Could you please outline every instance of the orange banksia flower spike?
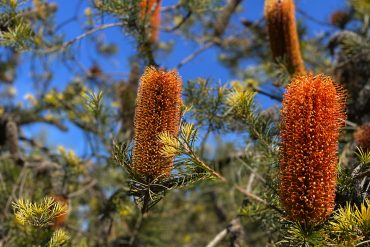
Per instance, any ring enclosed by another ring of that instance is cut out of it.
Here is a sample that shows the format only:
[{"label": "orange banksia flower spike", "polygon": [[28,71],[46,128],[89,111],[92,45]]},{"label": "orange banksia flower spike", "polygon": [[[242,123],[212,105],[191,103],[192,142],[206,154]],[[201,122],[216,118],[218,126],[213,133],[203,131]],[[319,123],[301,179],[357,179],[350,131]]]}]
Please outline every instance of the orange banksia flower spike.
[{"label": "orange banksia flower spike", "polygon": [[173,167],[173,159],[161,155],[162,144],[159,140],[158,135],[163,132],[167,132],[177,137],[180,125],[182,81],[178,74],[175,70],[169,71],[148,67],[145,71],[140,80],[140,84],[137,99],[135,113],[134,126],[135,130],[134,137],[133,160],[132,165],[133,170],[138,174],[146,177],[150,180],[157,178],[163,178],[169,176]]},{"label": "orange banksia flower spike", "polygon": [[68,198],[64,195],[55,195],[51,197],[55,200],[55,201],[60,203],[66,206],[67,206],[68,210],[67,213],[63,214],[60,215],[55,218],[52,227],[52,229],[57,229],[63,226],[68,218],[70,209],[69,202]]},{"label": "orange banksia flower spike", "polygon": [[264,9],[272,54],[274,59],[280,58],[284,58],[290,73],[301,74],[305,72],[304,64],[301,56],[299,40],[296,24],[295,13],[295,6],[293,0],[265,0],[265,9]]},{"label": "orange banksia flower spike", "polygon": [[140,4],[141,16],[144,17],[147,15],[151,15],[148,18],[150,25],[151,34],[150,35],[150,39],[153,43],[157,42],[159,34],[160,24],[160,17],[161,1],[163,0],[141,0]]},{"label": "orange banksia flower spike", "polygon": [[365,124],[357,128],[354,134],[354,139],[356,144],[366,152],[370,152],[370,124]]},{"label": "orange banksia flower spike", "polygon": [[332,213],[334,206],[336,183],[337,154],[339,133],[345,119],[345,106],[344,91],[328,77],[323,75],[309,75],[296,76],[289,85],[283,99],[280,138],[281,136],[281,154],[280,158],[279,191],[281,202],[287,213],[287,219],[307,225],[313,225],[323,222]]}]

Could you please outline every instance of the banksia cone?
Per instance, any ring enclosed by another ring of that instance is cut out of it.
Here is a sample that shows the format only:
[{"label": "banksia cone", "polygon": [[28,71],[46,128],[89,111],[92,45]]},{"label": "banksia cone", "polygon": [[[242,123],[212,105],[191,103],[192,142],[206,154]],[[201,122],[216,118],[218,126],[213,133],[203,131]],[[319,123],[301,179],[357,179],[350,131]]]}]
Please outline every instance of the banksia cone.
[{"label": "banksia cone", "polygon": [[11,154],[13,158],[17,157],[19,156],[18,139],[18,129],[16,123],[11,119],[9,119],[6,125],[6,138],[10,154]]},{"label": "banksia cone", "polygon": [[137,99],[137,105],[135,111],[135,117],[134,124],[135,130],[134,137],[133,160],[132,168],[138,174],[146,176],[150,180],[160,177],[166,177],[170,175],[173,165],[173,160],[165,157],[161,154],[162,145],[158,139],[158,135],[163,132],[168,132],[175,136],[178,134],[180,122],[181,95],[182,83],[181,79],[176,71],[170,71],[158,70],[153,67],[148,67],[145,71],[140,80],[140,84]]},{"label": "banksia cone", "polygon": [[350,20],[350,16],[348,12],[339,10],[334,12],[333,12],[330,18],[330,22],[331,24],[336,26],[342,29],[344,29],[346,25]]},{"label": "banksia cone", "polygon": [[336,172],[339,131],[344,122],[345,116],[344,110],[345,106],[344,94],[341,88],[332,81],[330,77],[322,75],[304,75],[295,77],[288,87],[283,99],[282,110],[281,130],[280,134],[281,142],[280,172],[279,176],[280,182],[279,192],[281,201],[287,213],[288,219],[308,225],[314,225],[324,221],[333,211],[334,205],[336,182]]},{"label": "banksia cone", "polygon": [[67,206],[68,210],[67,213],[59,215],[55,218],[52,227],[52,229],[57,229],[63,226],[65,223],[68,217],[69,211],[70,211],[69,206],[68,198],[64,195],[55,195],[51,197],[55,200],[53,201],[55,201],[60,203],[66,206]]},{"label": "banksia cone", "polygon": [[305,72],[304,64],[301,55],[295,17],[295,6],[293,0],[265,0],[265,18],[266,18],[271,50],[274,59],[281,58],[286,59],[286,64],[290,72],[300,74]]},{"label": "banksia cone", "polygon": [[357,145],[362,148],[365,152],[370,152],[370,124],[365,124],[357,128],[354,134],[354,139]]},{"label": "banksia cone", "polygon": [[151,31],[151,35],[150,38],[153,43],[154,43],[158,40],[160,24],[160,16],[161,0],[141,0],[140,5],[141,12],[140,12],[143,19],[146,15],[150,15],[149,19]]}]

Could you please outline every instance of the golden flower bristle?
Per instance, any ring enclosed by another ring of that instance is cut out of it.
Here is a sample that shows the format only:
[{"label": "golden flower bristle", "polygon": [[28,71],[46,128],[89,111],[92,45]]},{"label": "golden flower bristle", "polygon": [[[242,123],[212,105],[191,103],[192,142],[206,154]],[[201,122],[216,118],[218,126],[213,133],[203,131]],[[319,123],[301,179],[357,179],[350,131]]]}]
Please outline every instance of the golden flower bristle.
[{"label": "golden flower bristle", "polygon": [[354,139],[356,144],[366,152],[370,152],[370,124],[365,124],[357,128],[354,134]]},{"label": "golden flower bristle", "polygon": [[274,59],[281,58],[286,59],[286,65],[290,72],[298,74],[301,74],[305,72],[304,64],[301,56],[299,40],[296,24],[295,13],[295,6],[293,0],[265,0],[265,6],[264,10],[267,26],[272,54]]},{"label": "golden flower bristle", "polygon": [[150,15],[149,19],[151,32],[150,35],[150,39],[153,43],[157,42],[159,34],[160,22],[160,16],[161,0],[141,0],[140,5],[141,12],[141,16],[143,16]]},{"label": "golden flower bristle", "polygon": [[166,132],[174,136],[178,134],[180,125],[182,81],[176,70],[169,71],[159,70],[153,67],[148,67],[145,71],[140,80],[140,85],[138,93],[134,124],[135,130],[134,137],[133,160],[132,166],[135,172],[150,179],[154,179],[160,177],[166,177],[170,175],[173,165],[173,158],[166,157],[161,154],[163,145],[159,139],[159,134]]},{"label": "golden flower bristle", "polygon": [[313,225],[324,221],[333,212],[335,196],[338,142],[340,129],[343,125],[346,116],[344,111],[345,105],[344,92],[341,87],[334,83],[331,78],[323,75],[308,75],[296,76],[288,87],[283,99],[282,110],[281,130],[280,135],[281,141],[280,173],[279,191],[281,202],[287,213],[288,219],[308,225]]}]

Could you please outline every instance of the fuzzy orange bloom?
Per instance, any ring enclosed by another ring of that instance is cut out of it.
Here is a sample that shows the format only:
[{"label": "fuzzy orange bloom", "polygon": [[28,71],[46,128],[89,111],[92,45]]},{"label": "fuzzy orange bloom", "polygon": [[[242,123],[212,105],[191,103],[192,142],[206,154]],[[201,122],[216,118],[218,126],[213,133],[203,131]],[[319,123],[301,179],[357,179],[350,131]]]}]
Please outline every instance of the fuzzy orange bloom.
[{"label": "fuzzy orange bloom", "polygon": [[140,12],[142,17],[145,17],[146,15],[150,15],[149,19],[151,31],[151,34],[150,38],[153,43],[154,43],[158,40],[160,24],[160,16],[161,0],[141,0],[140,5],[141,12]]},{"label": "fuzzy orange bloom", "polygon": [[334,83],[331,78],[323,75],[311,75],[296,76],[288,87],[283,99],[282,108],[281,130],[280,134],[281,142],[280,172],[279,177],[280,181],[279,190],[281,202],[287,213],[288,219],[308,225],[313,225],[324,221],[333,211],[336,185],[336,170],[339,132],[345,120],[345,104],[344,93],[341,87]]},{"label": "fuzzy orange bloom", "polygon": [[295,6],[293,0],[265,0],[265,7],[264,11],[267,24],[271,50],[274,59],[281,58],[285,58],[287,67],[291,73],[301,74],[305,72],[304,64],[301,56],[299,40],[296,24],[295,13]]},{"label": "fuzzy orange bloom", "polygon": [[[67,213],[57,216],[54,221],[52,227],[52,229],[57,229],[63,226],[65,223],[68,217],[69,213],[67,211]],[[55,201],[67,206],[69,212],[69,204],[68,199],[66,196],[62,195],[55,195],[51,197],[55,200]]]},{"label": "fuzzy orange bloom", "polygon": [[354,139],[357,145],[363,149],[364,151],[369,152],[370,150],[370,124],[365,124],[357,128],[354,134]]},{"label": "fuzzy orange bloom", "polygon": [[140,80],[140,84],[137,99],[137,105],[135,111],[135,117],[134,124],[135,130],[134,137],[133,160],[132,166],[135,172],[146,177],[150,180],[160,177],[165,177],[169,176],[173,167],[173,159],[167,158],[160,154],[163,146],[158,139],[158,134],[165,131],[175,136],[178,134],[180,123],[180,118],[182,81],[178,74],[175,70],[170,71],[158,70],[153,67],[148,67],[145,71]]}]

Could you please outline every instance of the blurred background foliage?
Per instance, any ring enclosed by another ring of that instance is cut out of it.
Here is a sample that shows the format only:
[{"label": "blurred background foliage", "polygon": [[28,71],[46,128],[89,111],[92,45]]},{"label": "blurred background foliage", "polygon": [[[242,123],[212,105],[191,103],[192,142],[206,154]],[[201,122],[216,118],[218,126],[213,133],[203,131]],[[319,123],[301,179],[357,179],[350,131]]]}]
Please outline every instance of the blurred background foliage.
[{"label": "blurred background foliage", "polygon": [[[336,210],[328,222],[309,230],[284,219],[277,195],[279,112],[284,89],[292,76],[282,61],[273,61],[262,11],[254,19],[243,16],[253,11],[248,0],[197,0],[162,1],[160,36],[154,43],[151,38],[150,13],[142,14],[140,0],[78,0],[74,1],[16,0],[0,0],[0,246],[327,246],[368,246],[370,242],[370,210],[368,202],[370,182],[370,150],[357,149],[352,135],[358,127],[370,122],[370,44],[369,40],[370,4],[368,0],[339,1],[338,8],[327,10],[329,14],[324,21],[313,14],[321,4],[302,9],[298,0],[296,12],[302,54],[308,72],[329,74],[348,91],[348,122],[341,135],[339,156]],[[130,145],[133,135],[133,117],[139,77],[147,65],[178,69],[184,80],[183,97],[184,107],[183,132],[178,141],[163,137],[162,142],[174,145],[169,155],[177,155],[176,168],[170,180],[160,182],[168,187],[157,191],[149,212],[141,212],[142,192],[157,187],[142,187],[130,174]],[[222,76],[213,76],[222,69]],[[313,26],[323,28],[314,31]]]}]

